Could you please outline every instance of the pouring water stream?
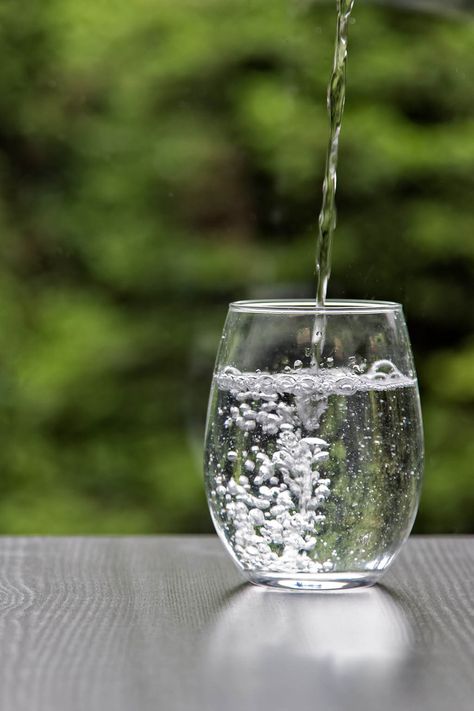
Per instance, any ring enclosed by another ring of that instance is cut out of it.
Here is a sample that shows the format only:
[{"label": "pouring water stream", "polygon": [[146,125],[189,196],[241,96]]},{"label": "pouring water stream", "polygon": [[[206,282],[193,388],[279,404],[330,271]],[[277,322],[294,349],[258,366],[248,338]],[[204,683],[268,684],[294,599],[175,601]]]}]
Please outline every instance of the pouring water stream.
[{"label": "pouring water stream", "polygon": [[[316,304],[317,309],[324,307],[331,268],[331,247],[337,219],[335,198],[337,186],[337,170],[340,135],[344,111],[346,91],[346,68],[348,52],[348,33],[349,21],[355,0],[337,0],[337,26],[333,67],[327,91],[327,103],[330,122],[330,133],[327,151],[321,210],[319,216],[319,227],[316,246],[316,273],[317,277]],[[316,313],[312,337],[312,366],[319,368],[324,343],[325,321],[324,315]]]}]

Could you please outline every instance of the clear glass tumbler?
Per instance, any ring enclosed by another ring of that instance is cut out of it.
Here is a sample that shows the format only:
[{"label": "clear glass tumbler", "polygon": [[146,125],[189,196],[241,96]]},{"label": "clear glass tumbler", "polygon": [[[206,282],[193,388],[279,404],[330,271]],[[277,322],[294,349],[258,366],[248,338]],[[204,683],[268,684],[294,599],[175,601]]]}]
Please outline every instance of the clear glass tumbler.
[{"label": "clear glass tumbler", "polygon": [[[321,309],[310,301],[245,301],[231,303],[218,354],[208,410],[205,455],[205,480],[211,514],[218,533],[235,562],[251,582],[277,588],[303,590],[331,590],[375,584],[393,560],[411,530],[417,510],[423,466],[423,435],[419,395],[409,339],[401,306],[390,302],[330,301]],[[315,358],[315,340],[320,341]]]}]

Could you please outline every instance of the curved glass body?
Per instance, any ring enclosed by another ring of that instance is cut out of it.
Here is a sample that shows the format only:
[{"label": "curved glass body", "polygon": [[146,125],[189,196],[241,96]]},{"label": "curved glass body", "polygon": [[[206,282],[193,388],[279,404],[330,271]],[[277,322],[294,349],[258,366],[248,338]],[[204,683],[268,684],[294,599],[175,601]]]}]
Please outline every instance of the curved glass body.
[{"label": "curved glass body", "polygon": [[[410,344],[401,305],[382,302],[330,302],[319,310],[309,301],[268,301],[231,303],[218,354],[209,405],[205,449],[205,480],[211,514],[217,531],[237,565],[252,582],[276,587],[305,590],[327,590],[374,584],[387,568],[411,531],[417,509],[423,465],[423,437],[419,397]],[[318,365],[314,365],[313,338],[315,323],[320,331]]]}]

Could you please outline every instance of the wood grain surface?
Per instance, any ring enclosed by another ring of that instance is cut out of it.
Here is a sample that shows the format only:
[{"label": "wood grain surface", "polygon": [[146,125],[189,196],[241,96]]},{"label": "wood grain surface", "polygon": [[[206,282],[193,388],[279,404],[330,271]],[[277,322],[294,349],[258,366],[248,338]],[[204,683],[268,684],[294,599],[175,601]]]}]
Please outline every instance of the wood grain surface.
[{"label": "wood grain surface", "polygon": [[331,710],[400,711],[474,711],[474,538],[412,538],[380,585],[369,590],[327,594],[297,594],[268,591],[245,584],[215,537],[81,538],[0,538],[0,711],[250,711]]}]

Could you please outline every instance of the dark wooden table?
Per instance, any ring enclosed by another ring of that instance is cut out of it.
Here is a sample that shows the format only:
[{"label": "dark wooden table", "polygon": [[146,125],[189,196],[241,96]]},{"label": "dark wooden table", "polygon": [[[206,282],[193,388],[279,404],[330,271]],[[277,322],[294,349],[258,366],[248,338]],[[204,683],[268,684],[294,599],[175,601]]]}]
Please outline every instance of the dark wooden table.
[{"label": "dark wooden table", "polygon": [[380,586],[369,590],[332,594],[303,594],[266,591],[244,583],[218,541],[212,537],[141,537],[129,538],[0,538],[0,711],[253,711],[326,711],[349,709],[353,711],[474,711],[474,538],[412,538]]}]

